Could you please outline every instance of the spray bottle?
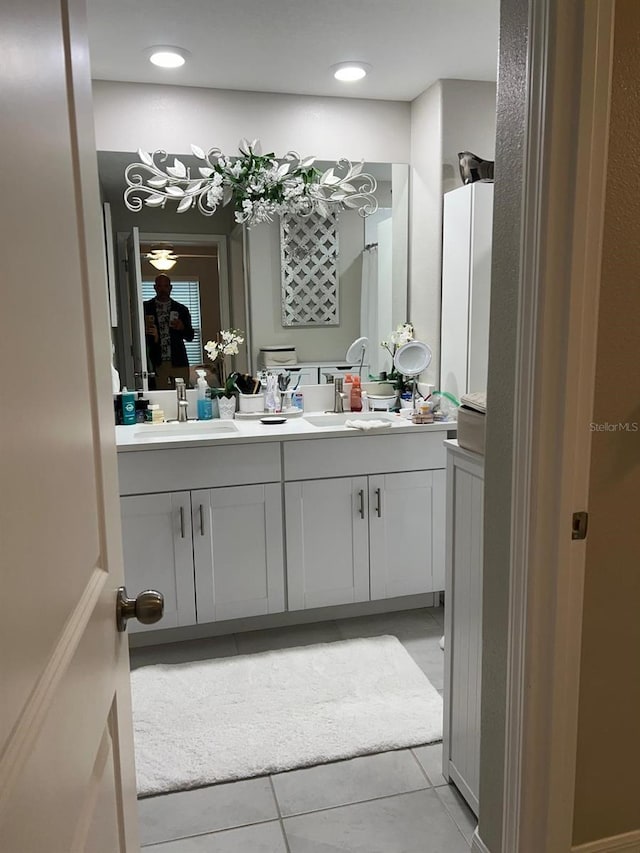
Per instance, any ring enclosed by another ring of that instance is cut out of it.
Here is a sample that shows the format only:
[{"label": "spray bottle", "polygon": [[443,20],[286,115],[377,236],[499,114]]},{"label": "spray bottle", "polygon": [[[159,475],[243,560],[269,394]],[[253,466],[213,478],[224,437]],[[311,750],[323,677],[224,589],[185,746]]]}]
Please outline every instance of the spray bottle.
[{"label": "spray bottle", "polygon": [[209,420],[213,418],[213,410],[210,389],[206,380],[205,375],[206,371],[203,369],[199,369],[195,372],[198,374],[197,387],[197,416],[198,420]]}]

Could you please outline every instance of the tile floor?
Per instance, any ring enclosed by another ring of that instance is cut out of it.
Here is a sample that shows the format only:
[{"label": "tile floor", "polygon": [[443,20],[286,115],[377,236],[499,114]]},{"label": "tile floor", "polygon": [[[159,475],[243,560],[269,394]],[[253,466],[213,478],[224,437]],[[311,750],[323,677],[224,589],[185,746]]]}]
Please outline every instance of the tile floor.
[{"label": "tile floor", "polygon": [[[454,787],[447,784],[441,772],[441,744],[366,756],[264,777],[139,800],[141,839],[147,853],[360,853],[468,853],[476,820]],[[443,608],[424,609],[259,631],[216,638],[131,650],[131,668],[160,662],[175,663],[351,638],[389,634],[397,636],[440,693],[443,687],[443,654],[438,645],[443,632]]]}]

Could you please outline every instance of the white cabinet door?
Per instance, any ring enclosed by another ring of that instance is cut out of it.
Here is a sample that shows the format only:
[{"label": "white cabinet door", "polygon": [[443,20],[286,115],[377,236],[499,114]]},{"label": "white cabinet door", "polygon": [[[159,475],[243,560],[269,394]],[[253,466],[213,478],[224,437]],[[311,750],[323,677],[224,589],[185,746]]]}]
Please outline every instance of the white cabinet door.
[{"label": "white cabinet door", "polygon": [[198,622],[202,623],[285,611],[282,501],[280,484],[232,487],[193,491],[191,495],[193,516],[195,577]]},{"label": "white cabinet door", "polygon": [[295,610],[351,603],[369,600],[368,494],[366,477],[287,482],[285,489],[288,596],[288,608]]},{"label": "white cabinet door", "polygon": [[371,600],[430,592],[444,587],[444,524],[445,470],[433,470],[375,476],[369,477],[370,546]]},{"label": "white cabinet door", "polygon": [[177,492],[121,497],[121,510],[125,575],[128,594],[133,598],[144,589],[155,588],[165,596],[164,616],[161,622],[152,626],[144,626],[134,620],[130,620],[128,627],[129,632],[190,625],[196,622],[189,492]]},{"label": "white cabinet door", "polygon": [[446,580],[443,769],[444,776],[453,781],[474,812],[478,814],[480,747],[480,702],[481,692],[483,540],[484,458],[463,450],[448,441],[447,520],[447,576]]}]

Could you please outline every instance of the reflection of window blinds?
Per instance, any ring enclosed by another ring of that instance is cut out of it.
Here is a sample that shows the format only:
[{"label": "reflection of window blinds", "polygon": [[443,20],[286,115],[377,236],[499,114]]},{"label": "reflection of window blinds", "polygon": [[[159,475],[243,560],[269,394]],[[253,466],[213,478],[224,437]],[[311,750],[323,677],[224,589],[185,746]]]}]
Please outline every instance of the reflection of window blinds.
[{"label": "reflection of window blinds", "polygon": [[[185,341],[189,365],[199,364],[203,362],[199,281],[178,281],[172,279],[171,298],[187,307],[190,313],[195,334],[192,342]],[[155,297],[154,281],[143,281],[142,286],[143,300],[147,300]]]}]

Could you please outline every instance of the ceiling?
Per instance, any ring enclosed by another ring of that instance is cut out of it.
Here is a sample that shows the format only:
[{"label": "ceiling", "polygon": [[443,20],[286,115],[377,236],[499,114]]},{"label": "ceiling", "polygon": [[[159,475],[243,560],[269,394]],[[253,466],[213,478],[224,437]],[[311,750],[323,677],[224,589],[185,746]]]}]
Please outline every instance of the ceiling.
[{"label": "ceiling", "polygon": [[[89,34],[93,79],[208,87],[224,89],[411,101],[437,79],[451,78],[495,81],[498,44],[499,0],[180,0],[88,0]],[[170,70],[153,67],[144,54],[145,48],[158,44],[182,46],[192,54],[185,67]],[[329,66],[348,60],[361,60],[373,66],[366,79],[354,84],[339,83],[333,77]]]}]

